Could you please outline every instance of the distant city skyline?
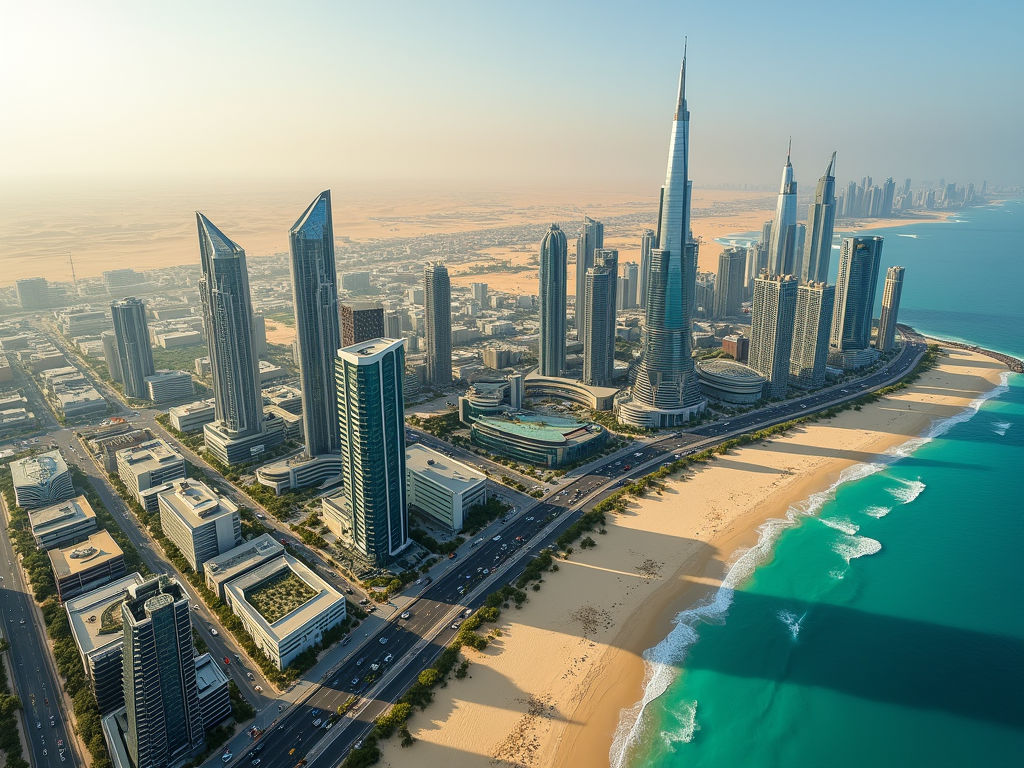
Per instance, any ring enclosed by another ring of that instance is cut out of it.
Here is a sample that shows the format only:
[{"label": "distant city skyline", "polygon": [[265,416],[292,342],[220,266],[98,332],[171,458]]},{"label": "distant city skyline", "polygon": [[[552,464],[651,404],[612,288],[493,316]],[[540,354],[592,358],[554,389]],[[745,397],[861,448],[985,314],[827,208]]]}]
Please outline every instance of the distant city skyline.
[{"label": "distant city skyline", "polygon": [[[30,116],[0,125],[0,167],[6,175],[107,174],[217,178],[260,175],[314,179],[322,188],[347,178],[494,179],[645,180],[661,175],[664,100],[687,34],[694,82],[691,98],[703,108],[694,124],[691,175],[696,184],[771,184],[777,176],[778,149],[792,134],[795,162],[809,183],[822,158],[839,149],[844,177],[883,172],[913,178],[1019,184],[1024,176],[1024,157],[1013,148],[1024,127],[1024,101],[1010,96],[1024,91],[1024,50],[1015,36],[1024,24],[1024,4],[1002,3],[968,15],[954,2],[859,5],[855,11],[802,3],[780,15],[774,7],[745,2],[739,9],[661,2],[595,5],[573,1],[505,7],[393,3],[383,6],[307,2],[292,6],[181,3],[169,7],[107,2],[6,5],[0,14],[0,59],[6,73],[2,100],[8,114]],[[601,92],[598,120],[547,120],[552,91],[564,95],[563,115],[572,115],[572,93]],[[536,29],[557,29],[616,50],[614,57],[582,57],[570,46],[551,48]],[[872,55],[819,66],[821,46],[839,46],[844,39],[871,39]],[[843,118],[843,103],[870,101],[873,130]],[[313,125],[295,123],[289,104],[315,99],[319,117]],[[799,73],[799,89],[780,100],[776,83]],[[194,116],[224,110],[247,118],[211,123]],[[775,55],[779,39],[786,39],[785,59]],[[408,114],[417,114],[417,131],[406,128]]]}]

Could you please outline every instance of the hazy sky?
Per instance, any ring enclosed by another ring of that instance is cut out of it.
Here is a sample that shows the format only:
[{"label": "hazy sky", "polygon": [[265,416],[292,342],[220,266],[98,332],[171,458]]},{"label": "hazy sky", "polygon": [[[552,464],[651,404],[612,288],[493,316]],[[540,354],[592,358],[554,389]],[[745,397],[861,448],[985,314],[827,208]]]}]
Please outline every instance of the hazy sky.
[{"label": "hazy sky", "polygon": [[0,23],[0,173],[10,176],[99,173],[220,178],[259,177],[458,180],[492,183],[661,182],[684,34],[689,37],[688,96],[691,113],[691,175],[697,184],[776,184],[790,134],[798,180],[811,185],[837,148],[839,181],[862,176],[1009,183],[1024,183],[1024,2],[712,2],[399,2],[106,2],[2,1]]}]

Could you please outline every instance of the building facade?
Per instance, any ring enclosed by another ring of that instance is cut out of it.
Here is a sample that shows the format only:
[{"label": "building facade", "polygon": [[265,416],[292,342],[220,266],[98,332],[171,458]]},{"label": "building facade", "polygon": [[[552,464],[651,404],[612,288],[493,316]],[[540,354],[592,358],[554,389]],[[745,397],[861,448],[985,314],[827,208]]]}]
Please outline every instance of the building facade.
[{"label": "building facade", "polygon": [[539,259],[540,265],[539,288],[539,312],[540,334],[538,354],[540,375],[561,376],[565,370],[566,354],[567,280],[567,240],[564,233],[557,224],[552,224],[541,242]]},{"label": "building facade", "polygon": [[821,388],[825,383],[826,367],[829,351],[829,343],[835,296],[835,287],[824,283],[812,282],[798,285],[790,362],[790,380],[799,386],[812,389]]},{"label": "building facade", "polygon": [[47,507],[29,512],[29,518],[32,534],[37,546],[45,550],[64,547],[83,541],[98,529],[95,513],[85,495]]},{"label": "building facade", "polygon": [[818,181],[814,200],[810,206],[808,214],[807,233],[800,276],[803,283],[827,283],[831,255],[836,205],[834,167],[836,155],[834,151],[824,174]]},{"label": "building facade", "polygon": [[790,362],[797,297],[798,280],[791,276],[770,276],[766,274],[756,280],[753,301],[749,358],[749,366],[766,378],[765,397],[781,399],[785,398],[789,382]]},{"label": "building facade", "polygon": [[59,449],[12,462],[10,466],[17,505],[27,510],[48,506],[72,498],[76,495],[73,488],[70,471]]},{"label": "building facade", "polygon": [[714,310],[714,317],[720,319],[730,317],[736,317],[740,315],[744,296],[744,288],[747,257],[746,249],[740,248],[726,248],[719,257],[719,266],[715,283]]},{"label": "building facade", "polygon": [[588,269],[585,283],[583,353],[583,383],[589,386],[608,386],[614,377],[615,331],[618,273],[618,250],[596,249],[593,257],[594,265]]},{"label": "building facade", "polygon": [[212,370],[216,421],[203,426],[207,448],[221,463],[232,464],[252,458],[284,441],[282,432],[265,432],[259,373],[252,322],[253,315],[245,251],[229,239],[203,215],[196,212],[201,256],[200,296]]},{"label": "building facade", "polygon": [[338,350],[336,373],[345,499],[352,513],[354,546],[370,561],[382,565],[390,562],[409,544],[405,456],[404,403],[403,393],[405,365],[404,342],[400,340],[376,340]]},{"label": "building facade", "polygon": [[776,214],[771,228],[768,255],[768,269],[773,275],[799,274],[797,246],[797,186],[789,152],[788,152],[778,196]]},{"label": "building facade", "polygon": [[487,497],[486,476],[474,469],[422,445],[414,444],[406,446],[407,489],[409,506],[456,533],[462,530],[466,516],[473,505],[486,503]]},{"label": "building facade", "polygon": [[189,398],[195,394],[194,385],[191,373],[184,371],[161,371],[145,378],[146,394],[147,398],[155,403],[159,403]]},{"label": "building facade", "polygon": [[197,574],[203,575],[205,562],[242,544],[239,509],[233,502],[218,495],[203,483],[195,480],[176,480],[170,483],[170,488],[159,493],[158,498],[161,527],[164,533],[178,548]]},{"label": "building facade", "polygon": [[656,246],[656,234],[654,230],[649,229],[645,229],[641,237],[639,276],[639,286],[637,295],[638,307],[642,310],[646,311],[650,268],[652,251]]},{"label": "building facade", "polygon": [[154,439],[116,452],[117,473],[133,497],[149,512],[156,512],[159,506],[156,494],[146,492],[156,489],[162,489],[170,482],[186,478],[186,469],[184,459],[164,439]]},{"label": "building facade", "polygon": [[585,337],[587,316],[583,309],[586,293],[586,275],[588,270],[594,266],[594,255],[596,250],[604,248],[604,228],[602,223],[585,216],[581,234],[577,239],[576,248],[576,263],[575,282],[576,286],[575,299],[575,322],[577,330],[577,338],[582,341]]},{"label": "building facade", "polygon": [[87,593],[113,581],[125,577],[127,573],[123,552],[106,529],[93,533],[83,542],[63,548],[52,549],[47,552],[50,561],[59,598],[62,603],[69,599]]},{"label": "building facade", "polygon": [[427,357],[427,381],[432,387],[441,388],[450,386],[452,382],[451,293],[449,273],[445,266],[439,263],[427,264],[425,271],[425,322]]},{"label": "building facade", "polygon": [[144,303],[136,298],[126,298],[120,301],[113,302],[110,307],[118,354],[119,364],[125,396],[137,399],[149,399],[146,383],[146,377],[154,375],[155,369]]},{"label": "building facade", "polygon": [[691,184],[688,179],[688,147],[689,115],[685,95],[685,54],[681,69],[677,102],[670,137],[666,180],[662,188],[656,248],[651,249],[644,344],[630,398],[617,402],[616,415],[621,422],[643,428],[658,428],[683,424],[704,409],[707,401],[701,394],[691,354],[698,247],[690,231]]},{"label": "building facade", "polygon": [[883,237],[847,237],[842,240],[835,294],[834,313],[831,331],[831,346],[840,352],[869,349],[870,344],[874,303],[880,266]]},{"label": "building facade", "polygon": [[339,321],[335,256],[330,191],[324,191],[311,203],[289,231],[291,259],[290,266],[293,288],[300,384],[303,401],[302,414],[305,438],[305,453],[309,457],[338,452],[339,444],[334,375],[334,357],[341,344]]},{"label": "building facade", "polygon": [[883,353],[890,351],[894,346],[899,307],[902,291],[905,269],[899,265],[888,268],[883,293],[881,311],[875,345],[876,349]]},{"label": "building facade", "polygon": [[167,768],[204,744],[205,738],[195,673],[195,659],[187,594],[178,582],[165,575],[137,585],[129,585],[121,609],[124,637],[123,669],[124,695],[128,728],[126,746],[133,768]]}]

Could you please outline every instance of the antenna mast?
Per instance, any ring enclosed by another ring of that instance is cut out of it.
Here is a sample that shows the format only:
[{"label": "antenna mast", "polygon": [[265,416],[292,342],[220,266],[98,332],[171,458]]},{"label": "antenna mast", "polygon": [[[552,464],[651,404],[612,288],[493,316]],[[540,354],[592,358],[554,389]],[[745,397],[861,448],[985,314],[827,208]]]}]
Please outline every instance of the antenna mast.
[{"label": "antenna mast", "polygon": [[74,267],[72,252],[67,252],[69,259],[71,270],[75,293],[78,296],[77,280]]}]

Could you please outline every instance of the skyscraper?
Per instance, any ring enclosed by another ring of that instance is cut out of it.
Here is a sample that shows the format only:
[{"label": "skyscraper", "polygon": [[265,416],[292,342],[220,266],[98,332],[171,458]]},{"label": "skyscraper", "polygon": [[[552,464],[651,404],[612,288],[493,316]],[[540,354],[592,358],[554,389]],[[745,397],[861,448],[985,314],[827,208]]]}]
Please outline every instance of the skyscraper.
[{"label": "skyscraper", "polygon": [[334,378],[334,359],[341,342],[340,336],[331,198],[329,190],[321,193],[306,209],[289,231],[290,253],[290,268],[293,290],[302,409],[306,456],[311,457],[340,451],[337,408]]},{"label": "skyscraper", "polygon": [[836,208],[834,166],[836,155],[834,151],[824,174],[818,181],[814,201],[809,208],[806,240],[801,275],[802,282],[827,283]]},{"label": "skyscraper", "polygon": [[800,386],[813,389],[824,385],[835,296],[835,286],[812,282],[798,285],[789,370],[791,380]]},{"label": "skyscraper", "polygon": [[883,353],[887,352],[893,347],[905,270],[900,266],[893,266],[888,268],[884,286],[880,317],[875,344],[876,349]]},{"label": "skyscraper", "polygon": [[409,544],[405,456],[404,405],[403,386],[405,374],[404,341],[378,339],[339,349],[336,362],[336,379],[344,484],[344,501],[351,515],[353,543],[360,552],[376,565],[386,565]]},{"label": "skyscraper", "polygon": [[778,275],[795,274],[796,261],[797,215],[796,209],[797,187],[789,151],[783,171],[775,218],[772,224],[768,255],[768,268],[771,274]]},{"label": "skyscraper", "polygon": [[584,339],[587,318],[585,313],[581,311],[585,300],[586,278],[586,271],[594,265],[594,256],[595,250],[603,248],[604,233],[603,224],[588,217],[584,217],[582,233],[577,240],[576,279],[576,293],[575,297],[576,311],[576,318],[575,322],[580,342]]},{"label": "skyscraper", "polygon": [[155,375],[155,370],[144,305],[141,300],[134,298],[128,298],[111,303],[111,313],[118,354],[118,358],[125,395],[130,398],[148,399],[145,377]]},{"label": "skyscraper", "polygon": [[584,300],[585,332],[583,343],[583,383],[592,386],[609,386],[614,374],[616,300],[618,276],[618,254],[617,250],[597,249],[594,255],[594,265],[587,271]]},{"label": "skyscraper", "polygon": [[646,312],[646,308],[649,280],[649,275],[652,251],[656,246],[656,234],[653,230],[645,229],[642,235],[640,254],[640,268],[638,298],[638,307]]},{"label": "skyscraper", "polygon": [[715,286],[714,317],[718,319],[739,316],[744,295],[744,286],[747,261],[747,253],[745,248],[727,248],[720,254],[718,271]]},{"label": "skyscraper", "polygon": [[870,344],[873,310],[883,241],[882,237],[848,237],[842,239],[839,269],[836,285],[834,313],[831,331],[831,346],[841,352],[868,349]]},{"label": "skyscraper", "polygon": [[567,238],[558,225],[553,223],[544,237],[540,247],[539,306],[539,376],[563,376],[566,366],[567,264]]},{"label": "skyscraper", "polygon": [[346,302],[339,304],[339,312],[341,328],[341,346],[347,346],[376,338],[397,338],[401,334],[389,335],[386,331],[385,314],[382,304],[375,302]]},{"label": "skyscraper", "polygon": [[637,293],[639,286],[639,266],[634,262],[627,262],[619,265],[619,287],[617,291],[617,308],[621,310],[637,308]]},{"label": "skyscraper", "polygon": [[128,729],[126,744],[133,768],[166,768],[203,744],[205,737],[198,695],[188,597],[178,582],[165,575],[137,584],[129,585],[121,610],[124,633],[123,679]]},{"label": "skyscraper", "polygon": [[427,359],[427,382],[434,387],[441,388],[451,386],[452,380],[451,298],[449,273],[442,263],[430,263],[425,268],[425,320]]},{"label": "skyscraper", "polygon": [[207,447],[222,463],[231,464],[246,460],[283,442],[283,430],[265,430],[257,357],[255,353],[250,291],[244,250],[229,239],[203,215],[197,212],[202,272],[199,289],[212,372],[215,404],[215,422],[203,426]]},{"label": "skyscraper", "polygon": [[765,397],[784,398],[787,391],[797,296],[798,281],[791,276],[771,276],[764,274],[755,281],[751,328],[751,335],[748,365],[768,379],[765,389]]},{"label": "skyscraper", "polygon": [[644,345],[630,399],[617,403],[617,417],[624,423],[644,428],[672,426],[685,422],[705,408],[706,402],[699,390],[691,352],[691,340],[698,244],[692,239],[689,225],[691,188],[688,178],[688,143],[689,115],[685,98],[685,53],[681,69],[676,108],[671,131],[665,184],[662,188],[656,248],[652,249],[647,297]]},{"label": "skyscraper", "polygon": [[113,330],[102,332],[101,339],[103,346],[104,357],[111,380],[115,382],[122,382],[122,376],[116,334]]}]

